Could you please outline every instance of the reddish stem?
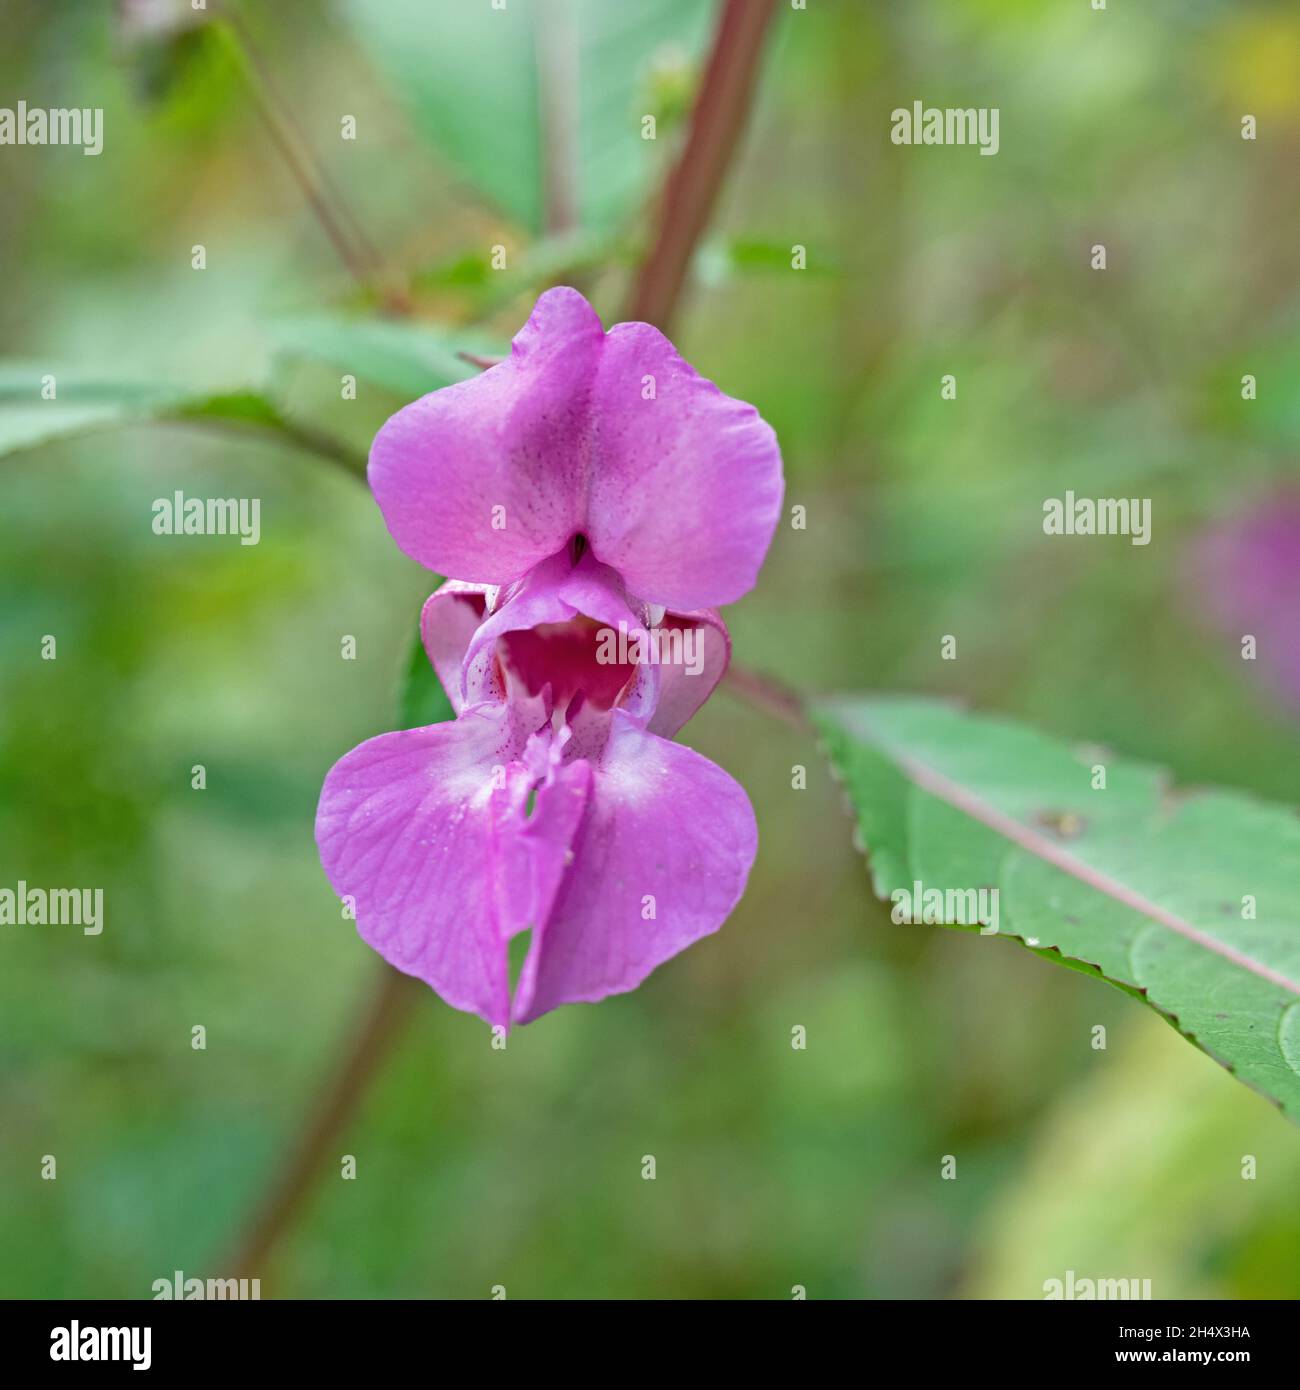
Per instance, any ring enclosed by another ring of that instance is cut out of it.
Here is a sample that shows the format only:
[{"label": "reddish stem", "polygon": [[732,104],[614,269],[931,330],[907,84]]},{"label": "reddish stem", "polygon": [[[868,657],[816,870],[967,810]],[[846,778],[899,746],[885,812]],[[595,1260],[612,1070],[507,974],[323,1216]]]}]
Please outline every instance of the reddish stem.
[{"label": "reddish stem", "polygon": [[360,1021],[343,1052],[341,1063],[329,1076],[306,1126],[292,1145],[280,1174],[267,1192],[221,1277],[263,1278],[270,1252],[302,1206],[330,1147],[337,1143],[355,1114],[372,1077],[391,1050],[414,1001],[423,992],[417,980],[383,964]]},{"label": "reddish stem", "polygon": [[657,237],[637,277],[625,317],[652,323],[667,332],[682,291],[691,256],[710,218],[752,102],[764,40],[776,7],[776,0],[725,0],[683,151],[665,186]]}]

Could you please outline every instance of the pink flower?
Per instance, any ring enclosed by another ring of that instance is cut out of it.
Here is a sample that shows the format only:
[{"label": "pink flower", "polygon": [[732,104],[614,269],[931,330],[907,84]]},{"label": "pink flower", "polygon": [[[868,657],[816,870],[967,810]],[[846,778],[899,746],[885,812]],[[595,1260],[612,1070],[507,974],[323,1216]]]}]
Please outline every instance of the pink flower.
[{"label": "pink flower", "polygon": [[[423,643],[456,711],[455,721],[373,738],[340,759],[325,780],[315,827],[323,865],[336,892],[354,899],[360,935],[394,966],[427,982],[446,1002],[495,1024],[525,1023],[564,1003],[595,1000],[636,987],[655,967],[720,926],[742,894],[758,841],[753,812],[741,786],[701,755],[669,740],[715,688],[729,660],[729,636],[715,609],[751,588],[775,528],[783,492],[776,436],[753,407],[728,397],[694,372],[656,328],[622,323],[606,334],[590,305],[572,288],[543,293],[506,360],[476,378],[430,394],[392,416],[373,441],[368,479],[391,533],[403,551],[433,571],[463,576],[435,591],[422,612]],[[529,928],[533,934],[512,1000],[507,949],[511,937]]]},{"label": "pink flower", "polygon": [[1246,635],[1254,637],[1258,652],[1256,664],[1244,669],[1256,674],[1284,705],[1300,711],[1300,490],[1290,485],[1259,498],[1231,517],[1198,536],[1188,568],[1193,580],[1192,589],[1221,629],[1232,636],[1234,650]]}]

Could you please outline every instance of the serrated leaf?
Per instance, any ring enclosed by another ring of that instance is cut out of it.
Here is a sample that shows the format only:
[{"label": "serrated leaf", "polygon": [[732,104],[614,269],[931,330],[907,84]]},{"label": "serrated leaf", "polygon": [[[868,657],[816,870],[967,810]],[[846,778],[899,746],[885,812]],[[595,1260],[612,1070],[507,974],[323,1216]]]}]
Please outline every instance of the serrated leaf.
[{"label": "serrated leaf", "polygon": [[681,66],[702,48],[713,7],[687,0],[513,0],[503,9],[484,3],[429,4],[426,0],[388,0],[382,5],[353,0],[346,6],[357,38],[409,108],[420,129],[456,170],[476,184],[492,202],[529,230],[541,231],[543,216],[543,156],[560,154],[554,136],[544,131],[540,112],[538,36],[553,35],[566,69],[559,77],[563,98],[574,105],[572,174],[582,226],[604,228],[632,205],[638,192],[658,169],[658,141],[641,139],[641,119],[644,114],[667,114],[677,103]]},{"label": "serrated leaf", "polygon": [[[1090,749],[1076,749],[1029,729],[924,699],[866,697],[819,701],[812,713],[860,820],[876,893],[909,908],[918,887],[944,893],[949,925],[979,926],[969,912],[971,891],[997,889],[997,933],[1018,939],[1042,956],[1094,973],[1143,998],[1188,1038],[1296,1119],[1300,1117],[1300,821],[1292,810],[1219,789],[1173,796],[1161,771]],[[1095,766],[1105,767],[1105,787],[1093,789]]]}]

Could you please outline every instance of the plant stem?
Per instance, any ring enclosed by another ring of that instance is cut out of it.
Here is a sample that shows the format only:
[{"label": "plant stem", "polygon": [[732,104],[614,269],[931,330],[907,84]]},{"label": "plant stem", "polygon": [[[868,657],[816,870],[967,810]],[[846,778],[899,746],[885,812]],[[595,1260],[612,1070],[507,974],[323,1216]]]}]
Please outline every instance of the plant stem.
[{"label": "plant stem", "polygon": [[578,220],[578,190],[576,184],[578,161],[578,47],[568,0],[545,0],[533,35],[538,86],[539,121],[543,178],[543,215],[547,235],[558,236],[575,228]]},{"label": "plant stem", "polygon": [[650,322],[667,333],[682,290],[692,254],[708,222],[746,120],[756,83],[763,43],[776,7],[776,0],[725,0],[683,151],[665,186],[656,240],[635,281],[625,318]]},{"label": "plant stem", "polygon": [[267,1192],[227,1265],[223,1277],[262,1278],[272,1250],[302,1206],[330,1148],[347,1129],[376,1070],[389,1053],[416,998],[423,992],[419,981],[383,963],[358,1026],[338,1065],[320,1094],[307,1124],[291,1148],[280,1174]]},{"label": "plant stem", "polygon": [[793,688],[773,678],[762,675],[732,663],[728,668],[724,681],[724,687],[731,695],[780,720],[795,729],[805,733],[812,731],[804,709],[804,697]]},{"label": "plant stem", "polygon": [[216,12],[235,51],[248,87],[270,134],[290,172],[344,266],[363,290],[382,274],[382,260],[343,201],[337,197],[309,153],[307,143],[296,128],[286,105],[278,96],[270,69],[263,59],[244,21],[233,9],[224,6]]},{"label": "plant stem", "polygon": [[498,357],[488,357],[465,351],[457,351],[456,357],[482,370],[486,370],[500,363],[505,359]]},{"label": "plant stem", "polygon": [[367,458],[331,437],[284,420],[279,426],[267,426],[254,422],[240,422],[215,419],[211,420],[180,414],[159,416],[157,424],[181,426],[189,430],[208,433],[224,438],[234,435],[265,440],[270,444],[290,445],[313,457],[321,458],[340,467],[349,476],[364,483],[367,477]]}]

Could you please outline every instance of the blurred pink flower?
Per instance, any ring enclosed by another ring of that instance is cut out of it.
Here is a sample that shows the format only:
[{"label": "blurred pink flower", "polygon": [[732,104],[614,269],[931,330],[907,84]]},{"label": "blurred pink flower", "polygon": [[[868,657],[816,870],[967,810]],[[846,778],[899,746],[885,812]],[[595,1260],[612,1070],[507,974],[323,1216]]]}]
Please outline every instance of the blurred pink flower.
[{"label": "blurred pink flower", "polygon": [[[368,478],[391,534],[405,552],[433,571],[458,575],[428,599],[422,617],[423,643],[456,711],[455,721],[373,738],[342,758],[325,778],[315,827],[323,865],[336,892],[354,898],[360,934],[393,965],[426,981],[443,999],[496,1025],[528,1022],[562,1003],[595,1000],[634,988],[658,965],[721,925],[742,894],[758,840],[752,809],[740,785],[701,755],[669,740],[707,698],[725,670],[731,644],[716,608],[751,588],[776,526],[783,491],[776,436],[756,411],[697,375],[656,328],[635,322],[607,332],[579,292],[559,287],[542,295],[505,361],[476,378],[427,395],[390,418],[373,442]],[[512,998],[506,949],[510,938],[531,927],[529,949]],[[674,659],[643,660],[652,635]]]},{"label": "blurred pink flower", "polygon": [[1217,625],[1238,640],[1251,634],[1257,643],[1254,666],[1270,689],[1288,705],[1300,708],[1300,490],[1279,491],[1216,527],[1198,543],[1197,569],[1202,576],[1201,586],[1210,612]]}]

